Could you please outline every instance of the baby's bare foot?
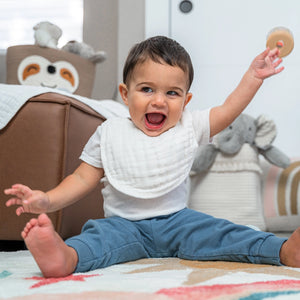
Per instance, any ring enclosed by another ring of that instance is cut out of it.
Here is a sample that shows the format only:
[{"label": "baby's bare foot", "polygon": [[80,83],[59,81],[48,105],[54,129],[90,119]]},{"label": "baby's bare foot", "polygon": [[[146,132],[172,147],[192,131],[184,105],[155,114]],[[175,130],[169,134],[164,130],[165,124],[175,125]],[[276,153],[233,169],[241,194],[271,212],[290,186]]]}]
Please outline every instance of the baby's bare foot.
[{"label": "baby's bare foot", "polygon": [[72,248],[66,245],[60,236],[55,231],[51,221],[46,214],[42,214],[36,219],[31,219],[26,225],[21,235],[23,237],[29,251],[30,251],[42,272],[45,277],[63,277],[72,273],[75,269],[78,259],[76,251]]},{"label": "baby's bare foot", "polygon": [[295,230],[288,240],[282,245],[282,247],[280,251],[280,257],[281,263],[287,266],[300,268],[300,226],[299,228]]}]

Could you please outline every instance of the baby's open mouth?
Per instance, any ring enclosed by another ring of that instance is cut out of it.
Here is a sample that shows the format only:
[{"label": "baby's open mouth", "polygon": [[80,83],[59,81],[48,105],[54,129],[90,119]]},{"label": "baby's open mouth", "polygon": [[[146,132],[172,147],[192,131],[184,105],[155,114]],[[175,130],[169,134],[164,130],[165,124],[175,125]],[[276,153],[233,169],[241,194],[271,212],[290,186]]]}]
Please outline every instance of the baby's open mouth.
[{"label": "baby's open mouth", "polygon": [[167,117],[163,114],[159,113],[147,113],[146,116],[146,126],[150,129],[158,129],[162,127],[166,118]]}]

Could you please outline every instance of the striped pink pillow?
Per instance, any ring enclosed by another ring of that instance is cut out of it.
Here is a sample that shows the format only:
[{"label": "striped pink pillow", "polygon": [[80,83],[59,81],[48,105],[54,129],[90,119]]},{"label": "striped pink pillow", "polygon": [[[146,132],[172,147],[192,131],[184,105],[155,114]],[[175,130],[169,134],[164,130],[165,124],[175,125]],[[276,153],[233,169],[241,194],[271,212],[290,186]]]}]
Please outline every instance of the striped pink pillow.
[{"label": "striped pink pillow", "polygon": [[264,213],[267,229],[270,231],[292,231],[300,226],[300,158],[292,159],[292,163],[288,168],[284,169],[279,168],[273,165],[263,166],[265,177],[263,187],[263,201]]}]

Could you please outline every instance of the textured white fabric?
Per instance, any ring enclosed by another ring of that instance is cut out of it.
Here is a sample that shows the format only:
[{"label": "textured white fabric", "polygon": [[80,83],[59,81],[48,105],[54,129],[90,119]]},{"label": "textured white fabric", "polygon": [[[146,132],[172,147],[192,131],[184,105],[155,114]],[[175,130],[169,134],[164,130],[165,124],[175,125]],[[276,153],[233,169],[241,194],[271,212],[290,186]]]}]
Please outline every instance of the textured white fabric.
[{"label": "textured white fabric", "polygon": [[133,197],[147,199],[161,196],[169,192],[178,186],[188,177],[193,161],[195,151],[198,145],[195,138],[194,133],[191,114],[187,113],[183,115],[181,122],[174,127],[156,137],[150,137],[146,135],[132,123],[130,119],[113,118],[104,123],[102,127],[101,144],[101,152],[104,169],[109,182],[118,190]]},{"label": "textured white fabric", "polygon": [[32,97],[42,94],[50,92],[64,95],[75,99],[87,105],[100,114],[105,118],[109,118],[118,116],[125,117],[129,116],[128,110],[126,106],[119,103],[113,100],[96,100],[81,96],[69,93],[58,89],[54,89],[42,87],[22,85],[0,84],[0,130],[4,128],[24,104]]},{"label": "textured white fabric", "polygon": [[103,207],[104,209],[105,217],[119,216],[131,220],[141,220],[163,215],[168,215],[176,212],[186,207],[188,198],[188,190],[187,179],[173,190],[163,196],[145,199],[129,196],[116,190],[113,186],[109,184],[105,176],[102,181],[104,185],[102,192],[104,203]]},{"label": "textured white fabric", "polygon": [[262,170],[259,164],[258,152],[256,148],[247,143],[243,145],[238,153],[234,155],[227,155],[221,152],[219,152],[213,164],[209,170],[211,172],[227,172],[248,171],[252,171],[262,173]]},{"label": "textured white fabric", "polygon": [[188,207],[217,217],[227,219],[235,223],[245,225],[255,225],[263,231],[266,227],[263,214],[262,199],[261,173],[262,171],[259,162],[257,150],[245,143],[239,153],[233,156],[218,154],[214,163],[208,172],[190,176],[190,194],[188,202]]},{"label": "textured white fabric", "polygon": [[[131,121],[127,119],[119,120],[112,119],[107,121],[98,128],[85,147],[80,159],[96,167],[104,167],[105,175],[103,179],[104,187],[102,191],[104,199],[104,208],[105,216],[120,216],[132,220],[143,219],[173,213],[185,207],[188,193],[187,179],[194,156],[193,152],[196,148],[198,143],[209,143],[209,110],[201,112],[193,113],[185,111],[181,123],[158,137],[148,137],[141,131],[129,125]],[[116,132],[107,131],[104,140],[103,135],[104,125],[108,126],[112,124],[118,126]],[[108,173],[119,170],[121,175]],[[137,161],[137,157],[141,158],[142,162]],[[129,129],[136,133],[130,134]],[[125,130],[124,122],[128,125]],[[113,166],[106,166],[111,162]],[[116,141],[116,145],[110,144]],[[189,137],[190,141],[185,138]]]}]

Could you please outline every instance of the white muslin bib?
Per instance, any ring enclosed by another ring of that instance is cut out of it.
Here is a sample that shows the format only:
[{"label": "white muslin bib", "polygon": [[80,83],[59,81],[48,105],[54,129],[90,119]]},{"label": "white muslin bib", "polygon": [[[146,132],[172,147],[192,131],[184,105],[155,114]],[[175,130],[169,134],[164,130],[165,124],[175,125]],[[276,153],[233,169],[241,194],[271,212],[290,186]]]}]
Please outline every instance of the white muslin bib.
[{"label": "white muslin bib", "polygon": [[158,136],[154,137],[147,136],[139,129],[135,126],[131,120],[122,118],[115,118],[109,119],[102,124],[101,139],[101,157],[106,176],[111,185],[119,191],[130,196],[144,199],[158,197],[164,195],[180,185],[188,176],[193,162],[195,152],[198,145],[196,141],[193,125],[192,116],[190,113],[185,113],[178,124],[172,128]]}]

